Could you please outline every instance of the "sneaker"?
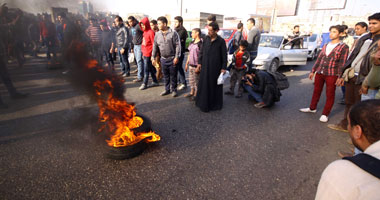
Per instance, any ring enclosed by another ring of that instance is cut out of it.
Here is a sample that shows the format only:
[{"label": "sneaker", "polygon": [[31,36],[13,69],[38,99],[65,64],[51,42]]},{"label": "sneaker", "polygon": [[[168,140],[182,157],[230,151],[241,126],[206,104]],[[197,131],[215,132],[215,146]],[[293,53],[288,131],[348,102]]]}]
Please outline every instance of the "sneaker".
[{"label": "sneaker", "polygon": [[173,91],[172,93],[172,97],[177,97],[177,91]]},{"label": "sneaker", "polygon": [[316,113],[316,109],[314,110],[309,109],[311,108],[303,108],[299,109],[300,112],[309,113]]},{"label": "sneaker", "polygon": [[139,89],[142,90],[148,89],[146,88],[148,87],[144,84],[142,84]]},{"label": "sneaker", "polygon": [[127,73],[122,76],[126,77],[129,77],[130,75],[130,73]]},{"label": "sneaker", "polygon": [[134,83],[138,82],[142,82],[142,79],[137,79],[139,78],[133,80]]},{"label": "sneaker", "polygon": [[344,132],[348,132],[349,131],[341,126],[342,125],[336,124],[328,124],[327,127],[331,129]]},{"label": "sneaker", "polygon": [[163,92],[159,95],[164,96],[170,94],[170,92],[169,91],[165,91]]},{"label": "sneaker", "polygon": [[178,89],[179,90],[183,90],[187,88],[187,86],[183,84],[181,84]]},{"label": "sneaker", "polygon": [[321,121],[319,122],[324,122],[324,123],[328,122],[328,117],[326,115],[322,115],[319,120]]},{"label": "sneaker", "polygon": [[223,94],[228,95],[234,95],[234,92],[230,91],[227,91]]},{"label": "sneaker", "polygon": [[150,86],[150,87],[154,87],[159,86],[159,83],[157,82],[153,82]]},{"label": "sneaker", "polygon": [[257,108],[262,108],[266,106],[265,103],[261,102],[260,102],[253,105]]},{"label": "sneaker", "polygon": [[130,73],[135,74],[138,72],[138,69],[135,70]]}]

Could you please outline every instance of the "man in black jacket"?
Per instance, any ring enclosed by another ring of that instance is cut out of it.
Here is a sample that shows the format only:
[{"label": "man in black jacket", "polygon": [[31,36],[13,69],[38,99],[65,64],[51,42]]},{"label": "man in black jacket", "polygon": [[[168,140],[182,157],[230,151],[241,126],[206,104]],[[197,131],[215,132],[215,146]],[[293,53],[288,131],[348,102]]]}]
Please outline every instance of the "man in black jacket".
[{"label": "man in black jacket", "polygon": [[259,102],[255,104],[255,107],[260,108],[272,106],[275,102],[279,101],[280,99],[281,94],[278,88],[275,80],[268,72],[259,70],[253,68],[248,71],[246,75],[243,79],[243,86],[247,91],[249,94],[249,98]]},{"label": "man in black jacket", "polygon": [[126,76],[130,76],[130,67],[128,59],[128,55],[129,45],[130,36],[128,28],[124,25],[123,20],[120,16],[116,16],[114,21],[116,25],[117,29],[115,38],[116,40],[116,44],[117,50],[119,54],[120,59],[120,63],[122,70],[122,75]]},{"label": "man in black jacket", "polygon": [[175,30],[178,34],[180,38],[181,48],[181,55],[179,59],[179,61],[176,66],[179,74],[179,79],[180,85],[178,89],[181,90],[185,89],[187,86],[185,74],[183,67],[184,55],[186,47],[186,40],[188,36],[187,30],[183,27],[183,18],[180,16],[176,16],[174,19]]}]

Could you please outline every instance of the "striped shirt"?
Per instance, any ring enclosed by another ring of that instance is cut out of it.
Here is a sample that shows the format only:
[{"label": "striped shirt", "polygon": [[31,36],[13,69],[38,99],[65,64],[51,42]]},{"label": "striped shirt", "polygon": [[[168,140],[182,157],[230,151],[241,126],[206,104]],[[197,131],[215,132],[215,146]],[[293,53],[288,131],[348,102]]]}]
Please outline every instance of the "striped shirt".
[{"label": "striped shirt", "polygon": [[328,44],[324,45],[321,52],[318,57],[313,67],[312,72],[313,73],[317,72],[315,73],[322,74],[328,76],[339,76],[341,73],[343,69],[349,53],[349,48],[346,44],[342,43],[339,43],[327,56],[326,49]]},{"label": "striped shirt", "polygon": [[90,38],[90,41],[93,43],[101,43],[102,37],[102,32],[99,26],[93,26],[91,25],[87,28],[86,33]]}]

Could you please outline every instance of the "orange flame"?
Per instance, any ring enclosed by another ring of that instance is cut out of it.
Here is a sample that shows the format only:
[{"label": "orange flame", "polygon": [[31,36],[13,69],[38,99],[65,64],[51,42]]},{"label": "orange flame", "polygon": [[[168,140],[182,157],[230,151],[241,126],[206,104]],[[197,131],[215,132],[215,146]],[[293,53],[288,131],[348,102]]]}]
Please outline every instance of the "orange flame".
[{"label": "orange flame", "polygon": [[[116,147],[123,147],[136,144],[143,140],[146,142],[154,142],[160,140],[160,136],[152,131],[144,133],[134,133],[133,129],[140,127],[143,123],[143,118],[136,116],[136,110],[134,106],[127,103],[126,99],[121,99],[113,96],[113,92],[114,86],[111,80],[106,79],[102,81],[98,80],[92,84],[95,88],[95,93],[97,97],[97,101],[99,109],[99,121],[104,123],[102,128],[98,130],[101,131],[107,127],[112,134],[109,140],[105,140],[109,146]],[[88,62],[87,66],[89,69],[97,67],[97,62],[93,60]],[[100,67],[96,69],[100,72],[104,72],[104,70]]]}]

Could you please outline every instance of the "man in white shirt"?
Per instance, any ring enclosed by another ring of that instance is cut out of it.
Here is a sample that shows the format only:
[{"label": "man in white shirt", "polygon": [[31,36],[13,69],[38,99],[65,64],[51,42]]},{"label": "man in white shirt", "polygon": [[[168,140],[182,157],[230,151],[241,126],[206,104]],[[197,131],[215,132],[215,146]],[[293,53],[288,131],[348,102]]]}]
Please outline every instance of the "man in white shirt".
[{"label": "man in white shirt", "polygon": [[[359,155],[352,157],[346,157],[345,159],[332,162],[324,171],[320,180],[315,200],[333,199],[336,200],[348,200],[359,199],[374,200],[380,198],[380,122],[380,100],[367,100],[359,103],[353,106],[348,115],[348,131],[353,144],[367,155]],[[372,168],[369,170],[370,162],[363,162],[368,167],[359,167],[357,164],[349,160],[357,160],[358,156],[362,157],[364,156],[371,157]]]}]

